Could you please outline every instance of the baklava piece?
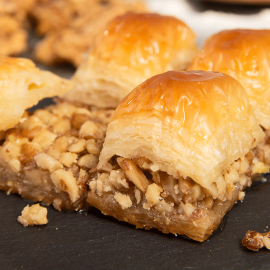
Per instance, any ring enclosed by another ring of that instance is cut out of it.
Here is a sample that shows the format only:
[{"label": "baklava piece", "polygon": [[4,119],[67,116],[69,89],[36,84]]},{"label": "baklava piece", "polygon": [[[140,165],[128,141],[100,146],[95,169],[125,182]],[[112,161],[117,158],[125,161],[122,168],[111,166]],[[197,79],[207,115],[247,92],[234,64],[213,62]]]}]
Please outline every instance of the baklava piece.
[{"label": "baklava piece", "polygon": [[38,45],[35,50],[36,59],[41,62],[47,64],[56,64],[62,62],[69,62],[75,66],[79,65],[83,59],[83,55],[91,45],[93,41],[93,37],[102,30],[107,23],[116,16],[123,14],[128,11],[142,12],[146,11],[146,7],[143,1],[129,0],[82,0],[78,1],[72,0],[38,0],[36,5],[32,13],[37,22],[37,32],[42,35],[46,34],[45,38]]},{"label": "baklava piece", "polygon": [[25,112],[25,110],[37,104],[41,99],[63,94],[72,88],[72,81],[61,78],[47,71],[42,71],[37,68],[32,61],[26,59],[5,57],[3,55],[0,59],[0,132],[1,139],[0,154],[0,189],[12,193],[17,193],[32,201],[41,201],[48,204],[53,204],[56,209],[79,209],[83,207],[86,195],[86,182],[88,178],[88,171],[97,164],[99,153],[105,136],[106,126],[112,115],[112,110],[98,110],[94,108],[79,107],[59,100],[58,104],[33,112]]},{"label": "baklava piece", "polygon": [[23,116],[21,121],[15,127],[8,130],[4,133],[5,138],[0,149],[0,189],[7,191],[9,193],[18,193],[23,197],[35,202],[42,202],[48,204],[52,204],[57,209],[77,210],[83,208],[87,193],[87,187],[86,183],[89,177],[89,171],[97,165],[98,158],[105,135],[106,127],[112,115],[112,111],[108,110],[100,110],[81,108],[68,103],[60,103],[52,105],[44,109],[38,109],[34,113],[26,112]]},{"label": "baklava piece", "polygon": [[146,13],[128,13],[112,20],[100,34],[96,38],[94,43],[85,59],[76,72],[73,79],[76,84],[75,89],[66,95],[65,97],[71,100],[84,100],[90,104],[103,108],[106,107],[116,107],[119,103],[131,90],[151,76],[171,70],[185,70],[191,61],[197,50],[195,34],[185,23],[173,17]]},{"label": "baklava piece", "polygon": [[172,71],[152,77],[137,87],[119,104],[109,125],[97,168],[90,178],[87,203],[99,209],[105,214],[146,229],[155,228],[163,232],[184,235],[198,241],[205,241],[219,225],[226,212],[231,209],[235,202],[244,198],[244,188],[251,185],[253,155],[251,151],[262,138],[264,134],[256,120],[243,88],[239,82],[227,75],[216,72],[181,72]]},{"label": "baklava piece", "polygon": [[[255,150],[255,155],[263,163],[270,165],[270,146],[269,142],[270,124],[270,79],[269,75],[270,55],[270,30],[258,30],[238,29],[236,30],[229,30],[220,32],[214,35],[207,40],[198,54],[197,54],[189,68],[189,70],[219,71],[230,75],[238,80],[244,87],[250,102],[260,125],[264,128],[266,135],[265,139],[261,142]],[[269,167],[262,164],[258,168],[258,173],[269,172]]]}]

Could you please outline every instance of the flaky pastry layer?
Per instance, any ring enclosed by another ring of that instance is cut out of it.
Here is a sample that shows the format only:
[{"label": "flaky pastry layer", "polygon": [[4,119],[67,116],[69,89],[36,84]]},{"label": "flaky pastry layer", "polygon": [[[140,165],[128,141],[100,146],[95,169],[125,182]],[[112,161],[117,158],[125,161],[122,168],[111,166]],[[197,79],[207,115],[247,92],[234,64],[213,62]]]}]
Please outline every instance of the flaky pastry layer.
[{"label": "flaky pastry layer", "polygon": [[197,71],[183,72],[176,72],[172,71],[155,76],[146,81],[133,90],[118,106],[108,127],[106,138],[100,157],[98,168],[102,168],[114,155],[132,159],[143,156],[152,161],[152,169],[164,171],[176,178],[183,177],[189,177],[206,189],[215,197],[222,193],[226,187],[225,180],[222,176],[223,172],[237,159],[242,158],[262,140],[264,134],[256,120],[244,90],[240,83],[231,77],[221,73]]},{"label": "flaky pastry layer", "polygon": [[195,43],[196,36],[192,30],[183,22],[173,17],[147,13],[128,13],[112,20],[96,38],[94,43],[86,57],[78,69],[73,78],[76,87],[64,97],[72,100],[85,100],[88,104],[92,104],[99,107],[116,107],[121,100],[135,87],[151,76],[170,70],[183,70],[187,67],[197,50],[196,41]]},{"label": "flaky pastry layer", "polygon": [[0,126],[0,130],[6,130],[12,127],[20,121],[25,110],[35,105],[42,99],[48,97],[52,97],[63,94],[70,90],[73,85],[72,81],[62,78],[50,72],[38,69],[32,61],[28,59],[0,56]]}]

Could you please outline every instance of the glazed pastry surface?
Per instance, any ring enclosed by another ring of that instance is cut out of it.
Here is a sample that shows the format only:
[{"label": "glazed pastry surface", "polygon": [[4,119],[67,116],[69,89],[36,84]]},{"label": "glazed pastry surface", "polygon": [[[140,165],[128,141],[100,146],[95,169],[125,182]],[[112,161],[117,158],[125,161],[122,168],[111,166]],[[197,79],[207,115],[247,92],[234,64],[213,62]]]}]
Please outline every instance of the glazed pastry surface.
[{"label": "glazed pastry surface", "polygon": [[138,14],[132,13],[128,13],[112,20],[96,39],[86,58],[78,69],[73,78],[76,84],[75,89],[66,95],[65,98],[76,100],[83,100],[88,103],[100,107],[116,107],[123,97],[125,97],[132,89],[145,80],[154,75],[170,70],[183,70],[187,67],[197,50],[195,42],[196,37],[192,30],[183,22],[173,17],[155,14],[143,13]]},{"label": "glazed pastry surface", "polygon": [[235,30],[230,30],[219,32],[208,39],[203,46],[202,50],[197,54],[189,68],[189,70],[198,70],[219,71],[230,75],[240,81],[245,89],[256,116],[259,122],[264,128],[269,129],[270,127],[270,78],[269,74],[270,58],[270,30],[256,30],[239,29]]},{"label": "glazed pastry surface", "polygon": [[128,96],[123,99],[117,108],[112,120],[109,124],[104,146],[101,152],[98,168],[102,168],[110,158],[116,155],[130,159],[145,157],[152,162],[154,171],[161,170],[176,178],[183,177],[189,177],[206,189],[215,197],[219,195],[226,187],[223,179],[219,177],[234,161],[244,156],[262,139],[264,135],[255,118],[245,92],[241,84],[230,76],[216,72],[191,71],[187,72],[172,71],[152,77],[134,89]]}]

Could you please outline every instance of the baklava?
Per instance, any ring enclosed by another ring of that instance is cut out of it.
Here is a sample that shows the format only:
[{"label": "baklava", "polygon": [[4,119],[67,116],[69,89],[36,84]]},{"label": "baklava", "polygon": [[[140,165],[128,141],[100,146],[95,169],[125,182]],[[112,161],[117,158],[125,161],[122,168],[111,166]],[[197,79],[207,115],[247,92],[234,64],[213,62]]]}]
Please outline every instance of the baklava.
[{"label": "baklava", "polygon": [[24,111],[36,104],[40,100],[46,97],[52,97],[63,94],[72,88],[72,81],[61,78],[47,71],[40,71],[31,60],[19,58],[12,58],[1,56],[0,61],[0,134],[1,138],[0,151],[0,189],[12,193],[17,193],[27,199],[53,205],[57,210],[66,209],[70,210],[83,208],[87,193],[88,172],[97,164],[100,150],[105,136],[106,126],[113,112],[109,110],[98,110],[94,108],[81,107],[58,100],[57,104],[37,110],[33,113]]},{"label": "baklava", "polygon": [[37,21],[37,25],[36,29],[37,33],[44,35],[45,33],[45,38],[39,43],[35,49],[35,58],[40,62],[51,65],[63,62],[68,62],[77,67],[82,61],[84,54],[92,44],[94,37],[97,33],[101,32],[104,27],[111,19],[128,11],[141,12],[145,12],[147,9],[143,1],[131,0],[108,0],[104,1],[96,0],[82,0],[78,1],[74,0],[38,0],[31,13]]},{"label": "baklava", "polygon": [[23,0],[25,1],[17,0],[0,0],[0,55],[19,55],[27,49],[27,42],[28,34],[26,30],[29,26],[28,16],[28,12],[34,4],[34,0]]},{"label": "baklava", "polygon": [[96,38],[94,43],[82,64],[79,67],[73,77],[75,84],[75,88],[64,97],[70,100],[83,100],[89,104],[102,108],[112,107],[115,108],[122,99],[135,87],[151,76],[171,70],[185,70],[197,51],[196,41],[196,37],[193,31],[183,22],[173,17],[147,13],[127,13],[112,20],[100,34]]},{"label": "baklava", "polygon": [[146,80],[123,99],[117,108],[108,127],[105,141],[101,152],[97,169],[92,171],[89,186],[90,190],[88,194],[87,203],[99,209],[105,214],[146,229],[155,228],[163,232],[184,235],[198,241],[205,241],[219,225],[226,212],[232,207],[237,200],[243,200],[244,194],[243,189],[251,184],[253,160],[252,150],[262,138],[264,134],[255,117],[244,90],[241,84],[233,78],[222,73],[197,71],[182,72],[170,71]]},{"label": "baklava", "polygon": [[[201,50],[195,57],[188,70],[196,70],[219,71],[230,75],[235,78],[243,85],[245,89],[256,116],[260,124],[264,129],[266,134],[265,139],[260,143],[256,149],[256,156],[263,162],[270,165],[270,147],[269,143],[270,129],[270,78],[269,74],[270,58],[270,30],[259,30],[238,29],[234,30],[228,30],[220,32],[212,36],[206,41]],[[258,173],[267,172],[268,169],[258,168]]]}]

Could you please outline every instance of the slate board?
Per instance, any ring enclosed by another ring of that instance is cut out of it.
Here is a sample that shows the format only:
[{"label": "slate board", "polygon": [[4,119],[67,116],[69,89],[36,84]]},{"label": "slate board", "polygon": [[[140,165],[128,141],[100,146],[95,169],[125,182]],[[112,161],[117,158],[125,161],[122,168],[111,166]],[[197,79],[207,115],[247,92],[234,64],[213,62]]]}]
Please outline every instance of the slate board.
[{"label": "slate board", "polygon": [[270,213],[269,209],[270,197],[270,184],[266,182],[257,184],[248,191],[243,203],[237,203],[225,218],[223,226],[206,242],[200,243],[178,236],[163,234],[155,230],[148,231],[137,229],[133,226],[104,215],[93,207],[87,213],[59,212],[48,206],[48,215],[49,223],[45,225],[24,228],[16,219],[28,202],[22,199],[17,195],[7,195],[0,191],[0,269],[131,269],[270,269],[270,251],[264,248],[257,252],[252,252],[241,246],[241,241],[247,230],[255,230],[263,232],[270,228]]}]

